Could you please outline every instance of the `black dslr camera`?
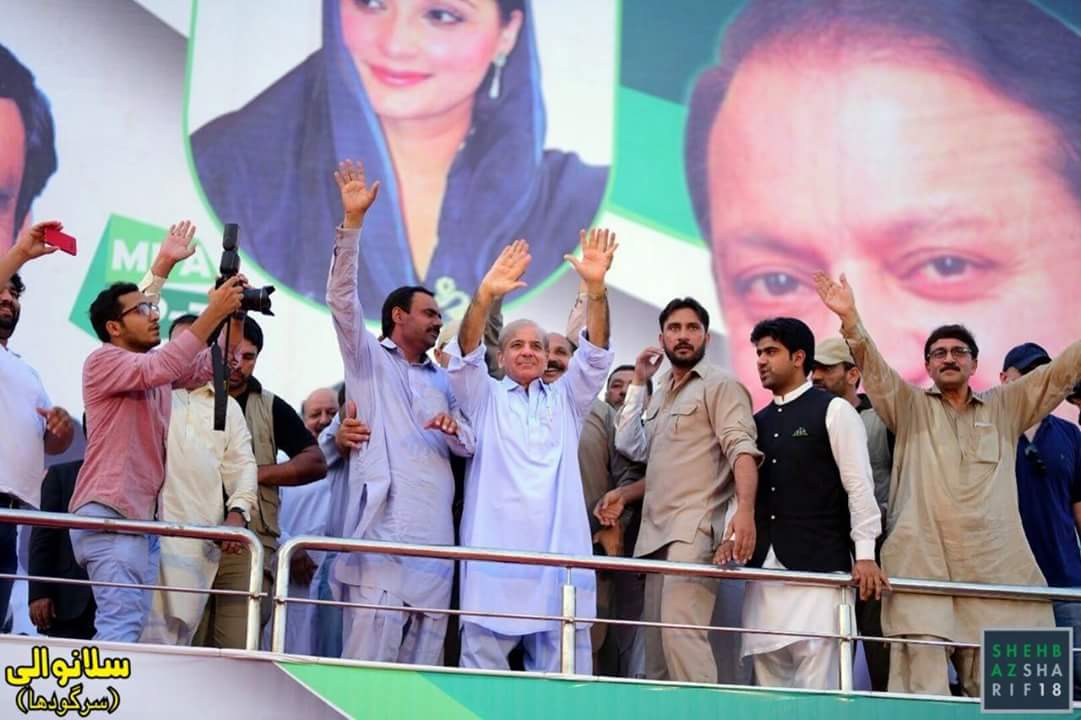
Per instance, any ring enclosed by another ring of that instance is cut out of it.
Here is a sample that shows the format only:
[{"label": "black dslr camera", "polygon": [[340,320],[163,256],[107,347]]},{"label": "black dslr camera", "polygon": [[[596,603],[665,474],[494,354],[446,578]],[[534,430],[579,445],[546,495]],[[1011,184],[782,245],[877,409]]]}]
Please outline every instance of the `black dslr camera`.
[{"label": "black dslr camera", "polygon": [[[234,223],[228,223],[224,225],[223,240],[223,249],[219,269],[220,275],[216,283],[216,288],[239,272],[240,264],[240,259],[237,248],[238,225]],[[261,288],[245,287],[243,291],[241,306],[241,311],[248,312],[257,312],[267,315],[273,315],[270,296],[275,290],[275,286],[268,285]]]}]

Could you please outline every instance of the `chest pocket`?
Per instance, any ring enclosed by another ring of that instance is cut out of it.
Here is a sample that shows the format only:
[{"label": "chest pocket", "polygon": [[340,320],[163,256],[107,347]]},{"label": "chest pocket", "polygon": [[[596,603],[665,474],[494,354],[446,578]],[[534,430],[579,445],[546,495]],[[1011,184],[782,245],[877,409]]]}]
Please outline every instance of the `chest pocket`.
[{"label": "chest pocket", "polygon": [[976,421],[972,431],[972,457],[975,462],[990,463],[997,463],[1000,458],[1000,442],[997,428],[992,424]]},{"label": "chest pocket", "polygon": [[427,384],[413,391],[413,411],[415,419],[422,425],[441,413],[449,413],[449,406],[446,395],[440,390]]},{"label": "chest pocket", "polygon": [[673,438],[686,437],[693,427],[699,420],[699,415],[705,410],[693,401],[688,403],[683,403],[669,409],[666,425],[667,434]]}]

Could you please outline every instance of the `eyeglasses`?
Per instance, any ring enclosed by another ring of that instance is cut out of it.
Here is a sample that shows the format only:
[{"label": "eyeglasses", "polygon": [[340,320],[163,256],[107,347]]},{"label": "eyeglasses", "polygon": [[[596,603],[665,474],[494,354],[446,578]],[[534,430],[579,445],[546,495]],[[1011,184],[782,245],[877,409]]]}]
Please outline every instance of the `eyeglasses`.
[{"label": "eyeglasses", "polygon": [[937,348],[931,351],[928,355],[929,359],[939,360],[943,360],[949,355],[955,359],[961,359],[973,354],[970,348],[963,346],[957,346],[950,348]]},{"label": "eyeglasses", "polygon": [[160,317],[159,305],[145,301],[137,304],[132,307],[125,310],[120,314],[118,319],[123,317],[128,314],[133,312],[137,312],[145,317],[158,316]]},{"label": "eyeglasses", "polygon": [[1028,462],[1030,462],[1036,472],[1040,475],[1046,474],[1046,465],[1037,447],[1030,443],[1024,450],[1024,456]]}]

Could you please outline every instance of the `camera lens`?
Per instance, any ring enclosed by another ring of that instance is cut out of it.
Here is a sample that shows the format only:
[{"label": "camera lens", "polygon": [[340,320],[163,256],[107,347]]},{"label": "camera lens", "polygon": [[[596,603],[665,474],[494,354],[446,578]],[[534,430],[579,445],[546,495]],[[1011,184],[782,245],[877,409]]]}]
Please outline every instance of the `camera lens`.
[{"label": "camera lens", "polygon": [[258,312],[267,315],[273,315],[271,308],[271,300],[270,295],[275,291],[275,287],[271,285],[267,285],[260,288],[244,288],[242,296],[241,309],[250,312]]}]

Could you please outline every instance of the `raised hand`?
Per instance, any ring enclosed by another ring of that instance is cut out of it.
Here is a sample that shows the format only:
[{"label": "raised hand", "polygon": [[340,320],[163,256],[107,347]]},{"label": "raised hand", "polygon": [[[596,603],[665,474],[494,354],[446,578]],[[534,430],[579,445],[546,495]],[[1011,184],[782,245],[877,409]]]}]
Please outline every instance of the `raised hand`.
[{"label": "raised hand", "polygon": [[564,259],[572,265],[590,292],[601,292],[604,288],[604,278],[611,265],[615,250],[618,246],[615,233],[603,228],[593,228],[588,233],[584,230],[580,230],[581,258],[577,258],[573,255],[565,255]]},{"label": "raised hand", "polygon": [[380,184],[378,180],[369,186],[366,180],[363,164],[358,161],[344,160],[339,163],[337,170],[333,174],[340,193],[345,219],[342,226],[349,228],[359,227],[365,214],[377,197]]},{"label": "raised hand", "polygon": [[636,359],[634,369],[633,384],[639,385],[643,385],[656,374],[664,357],[663,349],[653,346],[644,349]]},{"label": "raised hand", "polygon": [[853,319],[856,314],[856,308],[854,294],[843,272],[840,276],[840,282],[836,282],[824,273],[818,272],[813,275],[816,291],[826,306],[844,321]]},{"label": "raised hand", "polygon": [[478,292],[485,295],[492,300],[499,298],[516,289],[526,287],[526,283],[521,280],[531,260],[528,243],[523,239],[519,239],[503,249],[483,279]]},{"label": "raised hand", "polygon": [[239,310],[241,305],[243,291],[246,281],[244,276],[238,274],[226,280],[220,287],[212,289],[208,292],[208,305],[203,314],[207,314],[218,322],[224,320]]},{"label": "raised hand", "polygon": [[63,226],[60,221],[44,221],[35,224],[20,234],[13,248],[21,257],[22,261],[26,261],[50,254],[58,250],[55,246],[47,245],[44,240],[46,229],[62,230]]},{"label": "raised hand", "polygon": [[171,226],[159,249],[152,268],[154,275],[166,278],[175,266],[193,255],[196,251],[196,245],[194,240],[196,226],[188,220],[184,220]]}]

